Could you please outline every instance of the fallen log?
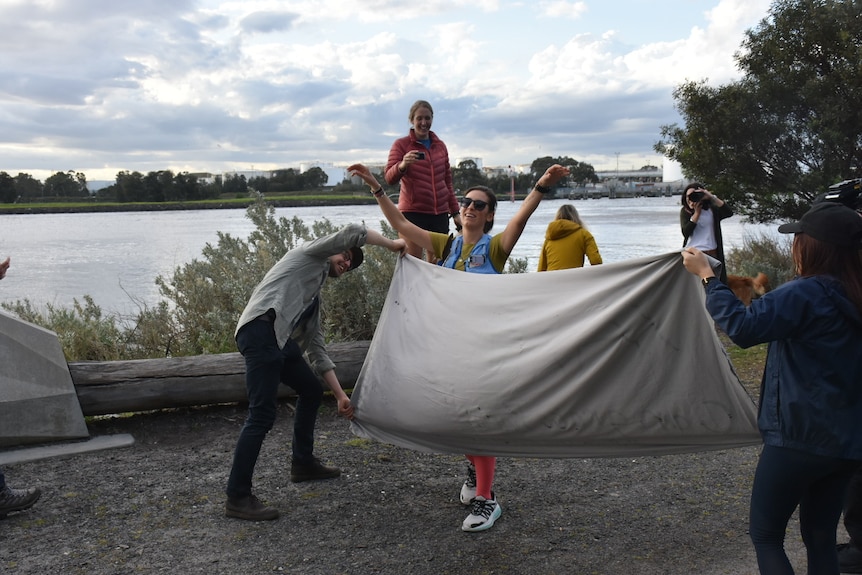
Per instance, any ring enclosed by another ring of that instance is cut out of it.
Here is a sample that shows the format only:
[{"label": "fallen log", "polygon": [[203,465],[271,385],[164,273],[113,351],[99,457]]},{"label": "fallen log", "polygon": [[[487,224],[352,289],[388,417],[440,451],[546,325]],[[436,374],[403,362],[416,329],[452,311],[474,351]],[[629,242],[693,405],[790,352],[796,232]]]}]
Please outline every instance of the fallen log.
[{"label": "fallen log", "polygon": [[[242,402],[246,401],[244,360],[238,352],[214,355],[153,359],[98,362],[70,362],[68,366],[83,415],[101,415],[169,408]],[[336,373],[343,387],[349,389],[355,385],[370,344],[369,341],[332,343],[326,349],[336,365]],[[283,384],[279,393],[280,398],[295,396],[293,389]]]}]

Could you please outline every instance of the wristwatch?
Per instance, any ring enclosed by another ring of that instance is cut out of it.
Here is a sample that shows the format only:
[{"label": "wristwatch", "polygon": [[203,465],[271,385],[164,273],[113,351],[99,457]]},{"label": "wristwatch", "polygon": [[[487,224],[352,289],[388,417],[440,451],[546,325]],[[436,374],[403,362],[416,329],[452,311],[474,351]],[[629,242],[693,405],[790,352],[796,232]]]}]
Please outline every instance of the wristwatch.
[{"label": "wristwatch", "polygon": [[718,281],[718,278],[714,276],[709,276],[711,277],[702,278],[702,283],[705,289],[710,283],[714,281]]}]

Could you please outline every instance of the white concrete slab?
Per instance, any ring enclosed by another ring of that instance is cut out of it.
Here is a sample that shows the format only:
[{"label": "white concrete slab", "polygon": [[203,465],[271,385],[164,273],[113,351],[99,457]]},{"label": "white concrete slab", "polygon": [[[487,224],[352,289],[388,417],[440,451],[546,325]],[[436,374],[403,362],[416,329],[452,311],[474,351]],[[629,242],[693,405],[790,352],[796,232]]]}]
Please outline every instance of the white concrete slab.
[{"label": "white concrete slab", "polygon": [[33,447],[0,452],[0,467],[9,464],[20,463],[56,457],[131,446],[135,443],[133,436],[129,434],[118,434],[107,436],[97,436],[85,441],[61,443]]},{"label": "white concrete slab", "polygon": [[5,447],[82,438],[89,435],[67,364],[59,341],[55,333],[0,311],[0,448]]}]

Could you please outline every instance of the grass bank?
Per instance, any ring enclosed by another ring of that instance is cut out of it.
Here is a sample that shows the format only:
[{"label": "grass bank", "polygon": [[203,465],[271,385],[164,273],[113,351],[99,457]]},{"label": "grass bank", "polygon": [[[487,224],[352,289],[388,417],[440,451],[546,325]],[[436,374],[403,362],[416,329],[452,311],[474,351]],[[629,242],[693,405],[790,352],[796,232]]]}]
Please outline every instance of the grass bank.
[{"label": "grass bank", "polygon": [[[256,201],[254,197],[240,197],[238,198],[222,198],[185,202],[106,202],[91,200],[84,201],[7,204],[0,204],[0,214],[35,214],[58,213],[111,212],[192,210],[213,209],[246,209]],[[350,194],[288,194],[267,196],[265,202],[274,207],[291,207],[374,204],[376,200],[368,194],[359,192]]]}]

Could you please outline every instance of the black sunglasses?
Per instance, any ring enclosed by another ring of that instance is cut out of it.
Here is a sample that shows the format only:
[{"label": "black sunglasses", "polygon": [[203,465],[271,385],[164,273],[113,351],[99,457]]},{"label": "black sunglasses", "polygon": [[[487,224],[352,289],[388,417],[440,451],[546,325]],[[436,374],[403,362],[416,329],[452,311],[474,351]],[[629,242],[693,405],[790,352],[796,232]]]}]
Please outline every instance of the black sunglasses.
[{"label": "black sunglasses", "polygon": [[469,197],[465,197],[460,200],[460,205],[465,208],[470,207],[471,203],[476,211],[482,211],[488,206],[488,202],[474,199]]}]

